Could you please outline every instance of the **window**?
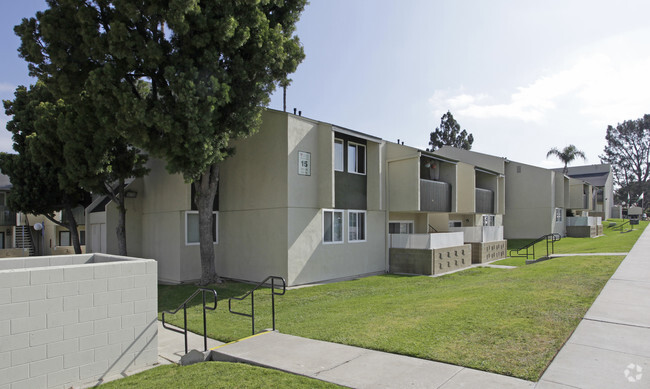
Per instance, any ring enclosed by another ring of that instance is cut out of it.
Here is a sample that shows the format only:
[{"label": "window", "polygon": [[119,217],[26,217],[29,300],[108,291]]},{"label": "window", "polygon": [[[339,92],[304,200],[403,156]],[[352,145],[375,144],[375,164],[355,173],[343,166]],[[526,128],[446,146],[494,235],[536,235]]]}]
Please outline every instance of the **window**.
[{"label": "window", "polygon": [[483,219],[483,226],[494,226],[495,224],[495,216],[493,215],[484,215],[482,219]]},{"label": "window", "polygon": [[348,241],[352,242],[359,241],[366,241],[366,213],[363,211],[348,211]]},{"label": "window", "polygon": [[389,234],[414,234],[414,222],[410,221],[396,221],[394,222],[389,222]]},{"label": "window", "polygon": [[333,210],[323,210],[323,239],[324,243],[343,243],[343,211]]},{"label": "window", "polygon": [[343,140],[339,139],[335,139],[334,142],[334,169],[337,171],[343,171],[344,169],[344,153]]},{"label": "window", "polygon": [[[199,245],[199,218],[198,211],[186,211],[186,245]],[[216,245],[218,242],[218,212],[213,212],[213,217],[212,233],[213,241]]]},{"label": "window", "polygon": [[80,245],[85,245],[85,230],[81,230],[80,232],[79,230],[79,241]]},{"label": "window", "polygon": [[70,231],[59,231],[59,246],[71,246],[71,240]]},{"label": "window", "polygon": [[462,221],[460,220],[451,220],[448,222],[448,226],[451,227],[462,227]]},{"label": "window", "polygon": [[348,173],[364,174],[366,173],[365,162],[366,158],[365,154],[365,147],[364,145],[348,142]]},{"label": "window", "polygon": [[556,208],[555,211],[555,221],[558,222],[562,222],[563,218],[562,217],[563,213],[563,209],[561,208]]}]

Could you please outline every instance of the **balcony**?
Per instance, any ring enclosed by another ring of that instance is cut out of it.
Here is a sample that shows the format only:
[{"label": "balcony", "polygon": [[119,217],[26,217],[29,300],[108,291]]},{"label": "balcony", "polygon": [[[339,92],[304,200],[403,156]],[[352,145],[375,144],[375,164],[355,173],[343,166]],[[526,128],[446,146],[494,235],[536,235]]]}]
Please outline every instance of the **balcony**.
[{"label": "balcony", "polygon": [[451,195],[452,189],[450,184],[445,182],[420,179],[420,211],[435,212],[451,212]]},{"label": "balcony", "polygon": [[476,213],[483,214],[494,214],[494,192],[488,189],[476,188],[475,191],[476,205],[475,207]]},{"label": "balcony", "polygon": [[503,241],[503,226],[471,226],[469,227],[450,227],[450,231],[459,232],[464,232],[464,241],[467,243],[484,243],[498,241]]},{"label": "balcony", "polygon": [[0,226],[15,226],[16,224],[16,214],[10,210],[5,206],[0,206]]},{"label": "balcony", "polygon": [[455,247],[464,245],[464,234],[461,232],[447,232],[445,233],[417,234],[390,234],[390,248],[407,249],[424,249],[429,250],[440,249],[450,247]]}]

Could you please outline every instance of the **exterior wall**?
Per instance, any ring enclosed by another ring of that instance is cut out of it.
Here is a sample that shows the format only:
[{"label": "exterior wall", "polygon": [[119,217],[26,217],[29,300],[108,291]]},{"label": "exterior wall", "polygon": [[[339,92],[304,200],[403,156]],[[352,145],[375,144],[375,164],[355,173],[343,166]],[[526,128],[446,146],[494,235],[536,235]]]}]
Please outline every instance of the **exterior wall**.
[{"label": "exterior wall", "polygon": [[29,256],[29,250],[25,248],[9,248],[5,249],[0,249],[0,258],[20,257],[24,257]]},{"label": "exterior wall", "polygon": [[549,170],[516,162],[508,162],[506,166],[506,196],[505,203],[506,209],[503,221],[504,229],[504,235],[506,239],[523,239],[536,238],[543,235],[555,232],[561,232],[557,230],[563,223],[559,227],[555,222],[555,210],[553,181],[555,172]]},{"label": "exterior wall", "polygon": [[470,266],[472,262],[471,245],[467,244],[466,245],[429,250],[421,249],[402,249],[390,248],[390,272],[395,273],[433,275],[441,274]]},{"label": "exterior wall", "polygon": [[130,369],[156,364],[158,359],[157,324],[157,274],[155,261],[102,255],[49,256],[0,260],[0,308],[4,314],[0,317],[0,387],[65,388],[98,384],[100,380]]},{"label": "exterior wall", "polygon": [[[128,190],[136,192],[136,198],[125,198],[126,215],[125,224],[126,224],[127,252],[129,256],[142,257],[142,229],[143,203],[142,199],[145,195],[143,181],[142,179],[136,179],[128,186]],[[107,215],[105,228],[107,234],[112,234],[111,239],[107,239],[105,252],[111,254],[119,254],[118,242],[116,233],[118,224],[119,212],[115,203],[111,202],[106,205],[106,211]],[[91,239],[91,235],[87,234],[86,239],[87,244]]]},{"label": "exterior wall", "polygon": [[596,237],[598,234],[598,230],[597,226],[567,226],[566,228],[567,236],[572,237],[580,238],[587,237]]},{"label": "exterior wall", "polygon": [[[158,262],[158,275],[160,280],[164,282],[179,282],[187,279],[182,278],[181,269],[194,262],[199,263],[200,259],[193,257],[181,257],[180,253],[181,245],[184,245],[185,211],[190,209],[190,188],[179,174],[170,174],[166,171],[164,162],[160,160],[150,159],[148,165],[151,170],[149,174],[142,178],[142,193],[138,192],[138,197],[142,200],[141,231],[142,236],[141,247],[142,255],[149,258],[155,258]],[[108,226],[111,224],[108,219],[112,215],[107,212],[107,229],[106,227],[107,242],[115,238],[115,234],[110,231]],[[134,216],[135,212],[127,210],[127,219]],[[201,277],[199,273],[190,279],[197,279]]]},{"label": "exterior wall", "polygon": [[501,241],[497,241],[482,243],[471,243],[472,261],[473,264],[489,262],[492,261],[505,258],[507,257],[507,243],[506,239]]},{"label": "exterior wall", "polygon": [[435,154],[460,161],[501,174],[505,174],[504,165],[505,160],[504,158],[462,149],[449,146],[443,146],[443,147],[435,151]]},{"label": "exterior wall", "polygon": [[475,213],[475,190],[476,186],[475,181],[475,173],[474,166],[463,163],[458,163],[456,166],[457,171],[456,182],[456,205],[455,212],[462,213]]},{"label": "exterior wall", "polygon": [[288,256],[289,269],[287,281],[289,285],[294,285],[366,274],[385,272],[385,244],[386,235],[385,212],[381,211],[366,211],[366,242],[348,242],[348,212],[344,212],[344,238],[342,243],[325,244],[322,240],[322,211],[318,210],[291,208],[287,219],[291,221],[289,225]]},{"label": "exterior wall", "polygon": [[420,207],[419,190],[419,158],[417,157],[390,162],[388,162],[388,181],[389,189],[388,206],[391,211],[405,212],[412,211],[418,211]]}]

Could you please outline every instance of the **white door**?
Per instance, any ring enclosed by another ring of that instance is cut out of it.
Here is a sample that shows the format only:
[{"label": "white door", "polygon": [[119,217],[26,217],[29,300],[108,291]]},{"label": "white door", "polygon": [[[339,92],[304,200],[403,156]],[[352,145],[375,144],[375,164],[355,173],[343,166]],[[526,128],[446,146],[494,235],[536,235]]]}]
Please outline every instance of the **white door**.
[{"label": "white door", "polygon": [[92,252],[99,253],[106,253],[106,226],[105,222],[100,224],[91,224]]}]

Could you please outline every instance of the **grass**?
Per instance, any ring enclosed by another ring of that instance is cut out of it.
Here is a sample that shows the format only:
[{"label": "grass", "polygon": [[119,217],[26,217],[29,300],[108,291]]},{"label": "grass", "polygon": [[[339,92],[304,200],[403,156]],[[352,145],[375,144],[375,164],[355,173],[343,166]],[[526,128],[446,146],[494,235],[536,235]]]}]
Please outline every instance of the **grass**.
[{"label": "grass", "polygon": [[[576,238],[566,237],[555,243],[555,254],[561,254],[584,253],[627,253],[633,246],[649,222],[642,220],[638,226],[634,226],[634,230],[628,232],[629,224],[623,232],[608,227],[609,222],[615,222],[619,223],[623,221],[622,219],[610,219],[603,223],[604,227],[603,231],[604,235],[596,238]],[[525,265],[525,258],[516,257],[512,257],[493,263],[499,265],[503,265],[520,266]],[[531,241],[531,239],[513,239],[508,241],[508,250],[516,249]],[[540,242],[535,245],[535,258],[539,258],[546,255],[546,242]]]},{"label": "grass", "polygon": [[166,365],[151,369],[138,374],[101,385],[102,388],[185,388],[189,389],[200,388],[282,388],[339,388],[339,386],[314,379],[273,370],[243,364],[219,362],[206,362],[188,366]]},{"label": "grass", "polygon": [[[293,290],[277,299],[277,328],[284,333],[450,363],[536,381],[574,329],[622,260],[621,256],[568,257],[560,261],[548,261],[511,270],[476,268],[437,278],[387,275]],[[220,305],[215,312],[208,312],[208,336],[223,341],[231,341],[250,335],[250,319],[228,314],[226,297],[242,295],[251,286],[229,282],[215,287],[219,292]],[[174,309],[197,288],[189,286],[159,286],[159,310]],[[255,296],[258,329],[271,327],[268,290]],[[189,328],[201,334],[202,326],[200,307],[198,299],[188,311]],[[247,305],[240,303],[233,308],[246,311]],[[175,320],[177,325],[182,323],[182,313]]]}]

